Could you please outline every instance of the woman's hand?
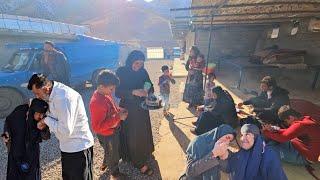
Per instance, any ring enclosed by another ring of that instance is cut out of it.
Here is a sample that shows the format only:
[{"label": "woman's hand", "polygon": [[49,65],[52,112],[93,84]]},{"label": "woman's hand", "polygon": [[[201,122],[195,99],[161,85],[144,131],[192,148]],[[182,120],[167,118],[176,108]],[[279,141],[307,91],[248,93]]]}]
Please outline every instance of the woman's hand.
[{"label": "woman's hand", "polygon": [[212,153],[213,157],[220,157],[221,159],[225,158],[225,160],[228,156],[228,148],[229,144],[225,142],[220,141],[218,140],[215,144],[214,149],[213,147]]},{"label": "woman's hand", "polygon": [[39,130],[43,130],[47,125],[45,123],[43,118],[42,120],[38,121],[37,126],[37,127]]},{"label": "woman's hand", "polygon": [[10,140],[10,136],[8,132],[4,132],[2,136],[3,141],[4,143],[8,143]]},{"label": "woman's hand", "polygon": [[137,90],[133,90],[132,93],[134,96],[143,97],[147,97],[148,93],[146,90],[142,89],[135,89]]},{"label": "woman's hand", "polygon": [[119,113],[120,119],[121,120],[123,121],[127,119],[128,113],[128,111],[126,109],[122,108],[121,108]]}]

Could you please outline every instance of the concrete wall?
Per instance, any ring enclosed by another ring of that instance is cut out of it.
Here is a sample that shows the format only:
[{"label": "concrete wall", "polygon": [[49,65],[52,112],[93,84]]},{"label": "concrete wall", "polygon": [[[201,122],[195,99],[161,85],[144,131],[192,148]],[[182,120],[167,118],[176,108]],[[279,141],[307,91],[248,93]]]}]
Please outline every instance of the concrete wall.
[{"label": "concrete wall", "polygon": [[[279,36],[277,39],[271,39],[268,35],[272,33],[272,28],[265,30],[263,38],[258,44],[262,44],[261,47],[268,47],[273,45],[277,45],[281,48],[295,49],[300,50],[306,50],[307,52],[305,59],[307,64],[320,64],[320,32],[312,32],[308,30],[309,21],[305,21],[300,23],[299,29],[297,34],[293,36],[291,35],[290,35],[292,27],[293,26],[289,23],[284,23],[280,25],[280,29]],[[261,48],[256,48],[259,49]]]},{"label": "concrete wall", "polygon": [[189,53],[190,48],[194,45],[196,45],[195,39],[196,33],[194,32],[189,31],[187,35],[186,36],[185,42],[186,46],[185,60],[187,60]]},{"label": "concrete wall", "polygon": [[[299,32],[295,35],[291,37],[290,33],[293,25],[289,22],[280,24],[280,31],[278,39],[271,39],[270,36],[272,29],[272,25],[256,26],[234,26],[214,28],[212,35],[211,51],[209,60],[213,61],[219,58],[246,57],[251,56],[254,52],[273,45],[277,45],[281,48],[295,49],[300,50],[307,50],[306,63],[313,64],[320,64],[320,32],[315,33],[315,32],[308,31],[309,20],[306,20],[300,23]],[[209,36],[209,29],[197,29],[194,44],[198,46],[203,54],[207,56]]]},{"label": "concrete wall", "polygon": [[[226,58],[232,56],[232,57],[245,56],[249,56],[254,53],[257,41],[263,31],[263,29],[259,27],[254,27],[251,26],[247,27],[230,27],[216,28],[213,30],[212,37],[210,56],[209,60],[214,61],[219,58]],[[209,40],[209,30],[197,30],[196,43],[199,48],[204,55],[207,56]]]}]

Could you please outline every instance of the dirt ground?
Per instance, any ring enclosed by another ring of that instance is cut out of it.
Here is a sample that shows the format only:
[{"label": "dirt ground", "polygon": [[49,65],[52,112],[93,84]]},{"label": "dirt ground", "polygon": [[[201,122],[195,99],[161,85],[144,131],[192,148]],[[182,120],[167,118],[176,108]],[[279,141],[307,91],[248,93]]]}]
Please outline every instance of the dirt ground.
[{"label": "dirt ground", "polygon": [[[53,134],[51,140],[41,143],[41,153],[40,157],[42,180],[57,180],[61,179],[61,170],[60,153],[58,141]],[[155,171],[154,175],[150,177],[144,176],[140,174],[138,170],[134,168],[131,164],[125,163],[124,162],[120,163],[121,171],[128,175],[129,180],[134,179],[136,180],[153,179],[153,180],[160,179],[159,168],[157,163],[153,158],[148,162]],[[161,66],[165,64],[171,66],[174,61],[168,60],[160,60],[158,61],[148,61],[144,64],[150,75],[151,80],[154,83],[155,91],[159,92],[158,85],[157,87],[158,78],[161,74]],[[103,150],[96,138],[95,140],[94,151],[94,173],[95,179],[108,180],[108,173],[99,171],[99,168],[102,162],[103,158]],[[150,112],[154,140],[155,146],[160,140],[159,129],[163,116],[161,110],[156,110]],[[0,146],[0,180],[4,180],[6,175],[6,171],[7,155],[6,149],[3,143],[1,141]],[[89,101],[93,91],[92,89],[86,89],[80,91],[85,103],[87,111],[89,118],[88,107]],[[173,87],[171,101],[174,108],[178,103],[181,99],[179,94],[178,89]],[[3,128],[4,119],[0,119],[0,132],[2,132]]]},{"label": "dirt ground", "polygon": [[[127,174],[129,180],[134,179],[139,180],[150,179],[154,180],[161,179],[166,179],[170,180],[177,179],[181,173],[185,165],[184,152],[188,144],[194,137],[189,131],[191,122],[194,118],[188,118],[177,120],[173,122],[164,118],[161,110],[155,110],[150,112],[154,140],[156,148],[155,159],[152,159],[148,162],[155,171],[154,175],[150,177],[143,176],[131,165],[124,162],[119,163],[121,171]],[[259,91],[259,80],[265,75],[274,75],[277,79],[279,85],[290,90],[290,98],[302,98],[307,99],[317,104],[320,104],[320,81],[317,89],[312,91],[310,88],[311,84],[312,74],[302,74],[301,78],[297,72],[284,72],[252,71],[246,72],[244,76],[241,91],[235,88],[239,72],[232,68],[228,67],[222,66],[221,70],[217,73],[218,81],[222,83],[232,94],[236,101],[240,101],[249,97],[250,95],[243,93],[247,90],[254,90]],[[61,179],[61,172],[60,153],[57,140],[53,135],[52,139],[41,144],[41,173],[44,180]],[[192,113],[186,111],[186,105],[181,103],[185,77],[175,78],[177,82],[174,86],[172,84],[170,100],[172,112],[176,117],[188,117]],[[154,84],[155,91],[158,95],[159,91],[157,84],[158,78],[161,74],[161,66],[165,64],[171,66],[174,62],[166,60],[160,60],[158,61],[147,61],[145,66],[149,73],[150,77]],[[108,173],[99,170],[103,157],[103,151],[97,139],[94,148],[94,173],[95,179],[108,180]],[[0,180],[5,180],[7,156],[3,143],[0,143],[0,171]],[[303,168],[299,167],[284,165],[285,170],[288,174],[289,179],[295,179],[296,173],[301,174],[299,177],[305,177],[311,180]],[[80,92],[87,106],[93,91],[92,89],[87,89]],[[0,132],[2,132],[3,124],[4,120],[0,120]]]}]

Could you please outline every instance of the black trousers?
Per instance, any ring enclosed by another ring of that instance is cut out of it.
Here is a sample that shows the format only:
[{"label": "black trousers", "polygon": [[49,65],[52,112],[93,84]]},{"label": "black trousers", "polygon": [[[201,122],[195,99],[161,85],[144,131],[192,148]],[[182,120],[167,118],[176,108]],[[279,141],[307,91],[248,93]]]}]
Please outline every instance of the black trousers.
[{"label": "black trousers", "polygon": [[120,137],[119,130],[116,130],[113,135],[107,136],[105,136],[97,134],[99,141],[104,150],[104,157],[103,164],[106,165],[111,172],[109,172],[113,175],[119,173],[119,168],[118,166],[120,158],[119,149],[120,151]]},{"label": "black trousers", "polygon": [[62,172],[62,174],[63,180],[93,180],[93,147],[91,147],[87,149],[79,152],[71,153],[61,152]]}]

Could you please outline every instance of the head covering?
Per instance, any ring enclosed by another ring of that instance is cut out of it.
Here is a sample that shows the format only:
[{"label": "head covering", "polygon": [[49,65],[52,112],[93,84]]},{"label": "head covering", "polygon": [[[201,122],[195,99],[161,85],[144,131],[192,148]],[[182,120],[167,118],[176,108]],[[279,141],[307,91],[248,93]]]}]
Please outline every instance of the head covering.
[{"label": "head covering", "polygon": [[224,103],[231,102],[234,106],[234,101],[232,97],[229,93],[228,91],[224,90],[219,86],[218,86],[212,89],[213,94],[214,92],[217,96],[217,99],[215,100],[223,102]]},{"label": "head covering", "polygon": [[133,63],[138,60],[146,61],[145,60],[145,56],[142,51],[136,50],[135,50],[131,52],[128,56],[126,60],[126,66],[131,68]]},{"label": "head covering", "polygon": [[34,98],[31,103],[29,107],[29,109],[27,119],[27,123],[26,134],[25,138],[26,142],[30,143],[31,142],[41,142],[42,140],[40,133],[40,131],[37,127],[37,122],[34,118],[34,116],[35,112],[42,113],[46,113],[48,109],[49,106],[48,106],[47,102],[37,98]]},{"label": "head covering", "polygon": [[48,109],[49,105],[48,107],[48,103],[40,99],[36,98],[32,100],[29,110],[35,112],[42,113],[46,113]]},{"label": "head covering", "polygon": [[[222,125],[208,132],[196,137],[193,141],[191,141],[186,151],[187,155],[193,159],[194,160],[198,160],[202,158],[212,151],[216,142],[223,136],[227,134],[234,134],[236,133],[234,129],[230,126],[225,124]],[[211,169],[213,170],[209,170],[202,174],[203,179],[211,179],[211,177],[216,180],[216,177],[220,175],[218,170],[216,169]]]},{"label": "head covering", "polygon": [[224,90],[219,86],[218,86],[214,88],[213,87],[212,92],[216,94],[218,98],[224,96]]},{"label": "head covering", "polygon": [[251,134],[253,134],[255,138],[259,135],[260,135],[260,131],[258,127],[256,125],[252,124],[244,124],[241,128],[241,134],[253,133]]}]

